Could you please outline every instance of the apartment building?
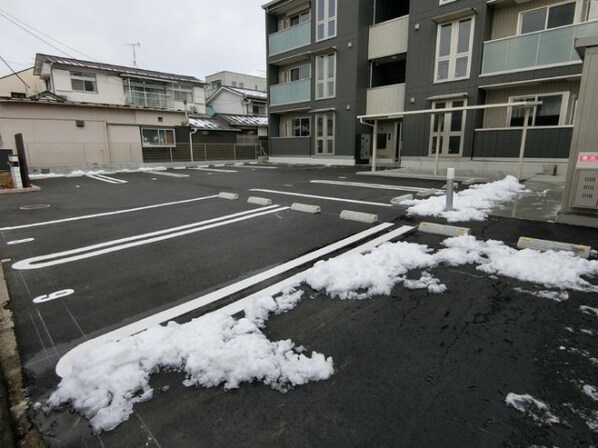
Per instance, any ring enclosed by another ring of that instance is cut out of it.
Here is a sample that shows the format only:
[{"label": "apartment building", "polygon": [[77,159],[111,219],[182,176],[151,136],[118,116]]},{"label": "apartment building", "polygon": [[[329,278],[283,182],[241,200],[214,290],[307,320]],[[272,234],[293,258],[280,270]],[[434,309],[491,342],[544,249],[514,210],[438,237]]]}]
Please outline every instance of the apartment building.
[{"label": "apartment building", "polygon": [[206,76],[205,78],[206,84],[206,98],[211,97],[216,91],[222,87],[229,87],[252,90],[259,91],[267,91],[267,82],[266,77],[262,76],[251,75],[243,73],[228,71],[221,71]]},{"label": "apartment building", "polygon": [[[565,167],[568,155],[582,66],[574,45],[576,38],[598,34],[598,0],[419,0],[415,1],[377,0],[316,0],[312,1],[271,1],[265,5],[270,99],[270,156],[284,161],[357,163],[370,159],[374,145],[379,162],[421,167],[431,166],[438,150],[442,162],[461,168],[485,168],[490,161],[497,170],[512,171],[519,153],[524,116],[523,108],[501,106],[522,100],[542,102],[529,113],[525,159],[530,171],[556,165]],[[437,109],[466,108],[445,113],[429,113]]]}]

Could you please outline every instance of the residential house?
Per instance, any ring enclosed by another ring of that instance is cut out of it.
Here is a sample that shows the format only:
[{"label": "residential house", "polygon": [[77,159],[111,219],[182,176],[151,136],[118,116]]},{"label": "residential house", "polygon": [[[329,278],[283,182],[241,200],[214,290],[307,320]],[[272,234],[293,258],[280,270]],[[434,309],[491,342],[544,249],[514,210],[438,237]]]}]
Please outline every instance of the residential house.
[{"label": "residential house", "polygon": [[[524,100],[542,102],[530,113],[525,159],[529,170],[543,169],[546,165],[564,168],[567,161],[581,73],[581,60],[573,47],[576,38],[598,33],[598,0],[423,0],[399,2],[393,0],[320,0],[270,1],[265,5],[269,79],[270,155],[273,160],[354,164],[369,159],[374,144],[379,161],[409,166],[433,166],[437,148],[443,164],[460,168],[485,169],[490,161],[495,169],[512,171],[519,154],[524,116],[524,109],[502,105]],[[441,108],[454,109],[446,113],[430,113]]]},{"label": "residential house", "polygon": [[229,71],[222,71],[205,76],[206,84],[206,98],[209,98],[213,94],[221,87],[237,87],[243,89],[247,89],[259,91],[267,91],[267,81],[265,77]]},{"label": "residential house", "polygon": [[0,77],[0,97],[19,98],[27,97],[38,94],[46,90],[45,82],[33,73],[35,68],[31,67],[26,69]]}]

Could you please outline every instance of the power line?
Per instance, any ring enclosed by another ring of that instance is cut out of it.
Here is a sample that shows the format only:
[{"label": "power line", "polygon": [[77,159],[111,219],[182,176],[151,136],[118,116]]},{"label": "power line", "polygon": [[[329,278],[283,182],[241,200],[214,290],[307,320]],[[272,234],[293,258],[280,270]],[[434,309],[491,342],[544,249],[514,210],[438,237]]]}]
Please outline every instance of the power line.
[{"label": "power line", "polygon": [[0,55],[0,58],[11,71],[27,88],[30,88],[30,86],[15,72],[7,61]]},{"label": "power line", "polygon": [[0,8],[0,13],[11,18],[16,21],[33,30],[45,37],[73,51],[85,57],[97,62],[96,59],[60,41],[28,24],[20,19],[9,13],[1,9]]}]

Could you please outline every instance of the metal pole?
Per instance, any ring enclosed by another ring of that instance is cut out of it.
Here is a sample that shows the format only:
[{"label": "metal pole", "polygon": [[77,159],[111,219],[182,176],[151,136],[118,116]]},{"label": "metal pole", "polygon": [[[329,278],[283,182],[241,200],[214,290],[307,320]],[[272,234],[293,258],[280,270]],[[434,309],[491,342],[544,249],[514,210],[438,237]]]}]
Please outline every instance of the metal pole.
[{"label": "metal pole", "polygon": [[190,159],[191,163],[194,163],[193,147],[193,143],[192,138],[194,134],[199,130],[197,128],[192,131],[190,130],[189,138],[190,154]]},{"label": "metal pole", "polygon": [[377,155],[377,138],[378,124],[378,120],[375,120],[374,123],[373,131],[372,154],[372,167],[371,171],[374,172],[376,171]]},{"label": "metal pole", "polygon": [[17,150],[17,154],[19,159],[19,165],[22,182],[24,188],[30,188],[31,186],[30,180],[28,172],[28,167],[23,137],[21,133],[14,135]]},{"label": "metal pole", "polygon": [[531,107],[525,107],[525,112],[523,128],[522,132],[520,149],[519,158],[519,164],[518,177],[520,180],[523,176],[523,163],[527,136],[528,126],[528,122],[531,110]]},{"label": "metal pole", "polygon": [[445,211],[451,211],[453,208],[453,202],[454,184],[455,168],[447,168],[447,177],[446,200],[446,204]]},{"label": "metal pole", "polygon": [[437,139],[435,147],[435,164],[434,175],[438,175],[439,166],[439,162],[441,146],[441,140],[442,130],[444,123],[444,112],[437,115],[438,124],[438,128]]}]

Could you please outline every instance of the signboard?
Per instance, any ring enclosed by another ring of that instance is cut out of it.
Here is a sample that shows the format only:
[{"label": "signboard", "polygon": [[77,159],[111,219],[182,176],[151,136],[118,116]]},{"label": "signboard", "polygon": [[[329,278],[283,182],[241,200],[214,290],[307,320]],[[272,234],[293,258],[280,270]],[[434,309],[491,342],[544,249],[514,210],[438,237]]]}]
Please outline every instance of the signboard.
[{"label": "signboard", "polygon": [[581,169],[594,169],[598,170],[598,152],[580,152],[578,156],[576,168]]}]

